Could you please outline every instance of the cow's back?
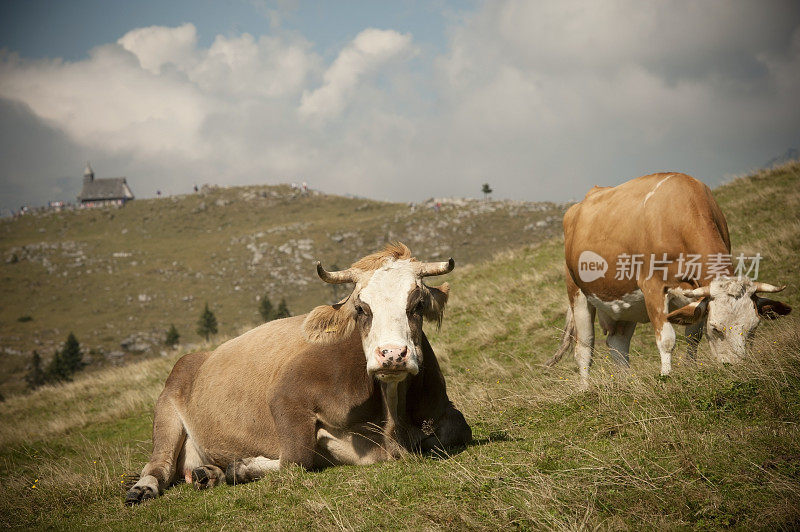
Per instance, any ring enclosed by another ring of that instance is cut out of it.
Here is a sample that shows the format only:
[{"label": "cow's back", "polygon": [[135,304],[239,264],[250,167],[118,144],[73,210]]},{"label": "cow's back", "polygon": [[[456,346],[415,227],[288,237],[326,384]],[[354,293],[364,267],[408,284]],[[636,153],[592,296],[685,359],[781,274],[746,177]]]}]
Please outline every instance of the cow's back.
[{"label": "cow's back", "polygon": [[[709,255],[715,253],[730,252],[730,241],[725,218],[707,186],[688,175],[677,173],[660,173],[637,178],[615,187],[594,187],[581,202],[571,207],[564,216],[565,256],[568,271],[578,287],[583,284],[578,275],[578,260],[583,251],[592,251],[602,256],[608,263],[611,279],[619,256],[639,254],[647,258],[653,253],[660,258],[664,252],[672,261],[682,254]],[[636,288],[636,279],[613,282],[615,295],[627,293]]]}]

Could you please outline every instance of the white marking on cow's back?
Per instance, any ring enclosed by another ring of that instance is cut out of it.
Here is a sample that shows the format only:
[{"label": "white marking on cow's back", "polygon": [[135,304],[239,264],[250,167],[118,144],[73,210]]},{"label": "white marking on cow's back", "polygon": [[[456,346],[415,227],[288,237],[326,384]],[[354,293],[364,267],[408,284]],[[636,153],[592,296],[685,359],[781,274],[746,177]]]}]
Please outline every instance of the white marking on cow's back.
[{"label": "white marking on cow's back", "polygon": [[604,314],[614,321],[631,321],[641,323],[645,323],[650,321],[646,310],[645,299],[641,290],[638,289],[627,294],[623,295],[621,299],[609,301],[602,300],[593,294],[587,294],[587,301],[599,311]]},{"label": "white marking on cow's back", "polygon": [[659,181],[655,186],[646,196],[643,203],[646,206],[647,201],[652,197],[660,186],[669,179],[675,175],[676,174],[669,174],[669,175]]}]

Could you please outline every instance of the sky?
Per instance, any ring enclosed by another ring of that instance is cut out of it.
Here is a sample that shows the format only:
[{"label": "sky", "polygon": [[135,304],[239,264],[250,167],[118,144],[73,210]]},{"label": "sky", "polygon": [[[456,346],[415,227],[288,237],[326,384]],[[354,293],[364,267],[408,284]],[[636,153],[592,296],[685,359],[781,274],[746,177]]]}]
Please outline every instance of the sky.
[{"label": "sky", "polygon": [[58,200],[76,201],[85,164],[90,161],[97,177],[126,176],[137,198],[190,192],[194,184],[240,185],[302,182],[326,192],[394,201],[418,201],[441,196],[482,197],[481,184],[490,183],[496,198],[548,201],[579,200],[592,185],[614,185],[656,171],[682,171],[712,185],[756,169],[800,142],[800,3],[793,1],[521,1],[358,1],[326,2],[238,0],[211,1],[9,0],[0,3],[0,209],[11,209]]}]

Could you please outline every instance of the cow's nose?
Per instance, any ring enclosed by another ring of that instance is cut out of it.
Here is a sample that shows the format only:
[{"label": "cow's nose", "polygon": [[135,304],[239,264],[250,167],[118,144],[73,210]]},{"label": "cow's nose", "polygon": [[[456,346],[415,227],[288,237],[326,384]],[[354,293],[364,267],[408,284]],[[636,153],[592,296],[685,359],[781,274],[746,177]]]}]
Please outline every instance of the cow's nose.
[{"label": "cow's nose", "polygon": [[386,345],[377,347],[377,353],[380,358],[398,362],[402,360],[407,354],[408,350],[407,346]]}]

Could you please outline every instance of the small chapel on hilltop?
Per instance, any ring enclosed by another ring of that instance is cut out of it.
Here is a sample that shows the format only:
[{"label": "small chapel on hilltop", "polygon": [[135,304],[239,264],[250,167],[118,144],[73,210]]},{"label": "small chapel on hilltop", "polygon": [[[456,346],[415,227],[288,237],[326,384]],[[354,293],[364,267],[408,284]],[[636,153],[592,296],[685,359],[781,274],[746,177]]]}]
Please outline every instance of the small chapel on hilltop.
[{"label": "small chapel on hilltop", "polygon": [[88,162],[87,163],[83,178],[83,188],[78,200],[81,206],[90,207],[110,205],[123,205],[127,202],[134,199],[134,195],[128,185],[125,177],[111,178],[95,178],[93,170]]}]

